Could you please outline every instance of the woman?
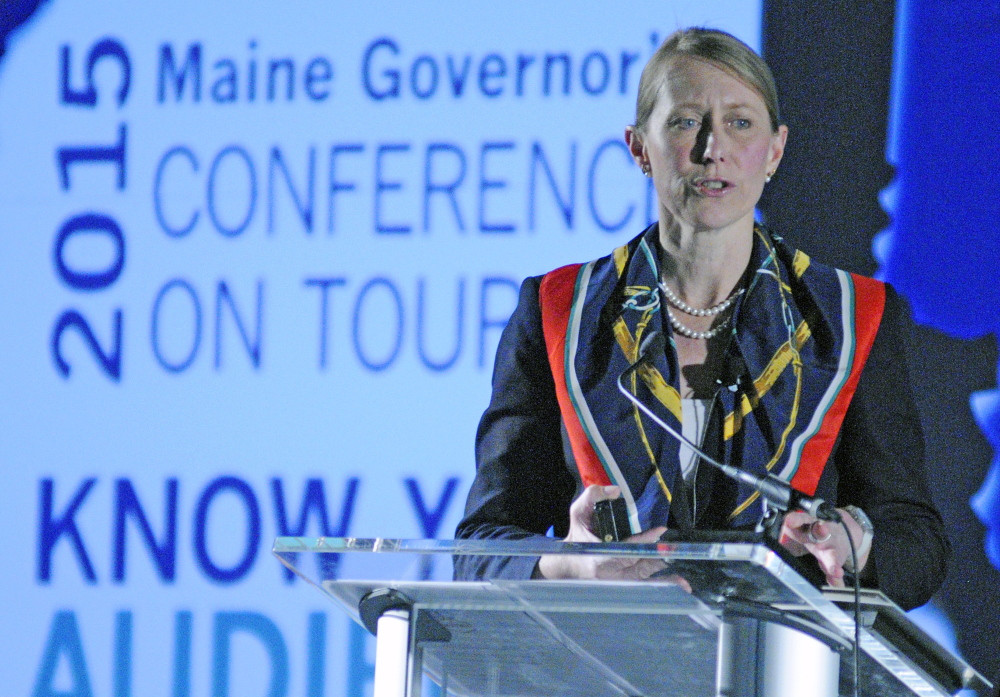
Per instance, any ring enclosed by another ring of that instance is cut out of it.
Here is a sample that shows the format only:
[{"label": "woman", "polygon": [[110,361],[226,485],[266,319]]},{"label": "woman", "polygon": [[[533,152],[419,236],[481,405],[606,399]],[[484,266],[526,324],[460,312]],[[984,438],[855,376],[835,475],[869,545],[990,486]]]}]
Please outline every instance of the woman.
[{"label": "woman", "polygon": [[[595,502],[620,496],[626,500],[635,541],[654,541],[666,528],[752,529],[764,511],[753,489],[731,483],[648,419],[617,391],[617,378],[638,358],[641,341],[656,330],[669,337],[665,351],[658,351],[625,381],[631,392],[715,457],[759,475],[774,472],[798,489],[838,505],[848,530],[799,511],[786,515],[781,542],[795,556],[809,555],[821,581],[840,586],[850,565],[848,533],[859,551],[858,576],[906,608],[925,603],[943,580],[949,550],[939,515],[929,497],[924,470],[922,435],[907,380],[904,358],[905,312],[900,298],[884,284],[827,267],[791,248],[754,221],[754,205],[781,162],[788,131],[779,121],[774,80],[762,59],[734,36],[715,30],[689,28],[669,37],[645,67],[640,82],[635,122],[624,135],[636,164],[653,182],[658,200],[658,222],[607,257],[526,280],[497,352],[492,399],[477,434],[477,473],[457,537],[521,539],[553,531],[568,541],[596,541],[591,520]],[[456,566],[456,577],[588,577],[605,573],[591,561],[567,557],[469,559]]]}]

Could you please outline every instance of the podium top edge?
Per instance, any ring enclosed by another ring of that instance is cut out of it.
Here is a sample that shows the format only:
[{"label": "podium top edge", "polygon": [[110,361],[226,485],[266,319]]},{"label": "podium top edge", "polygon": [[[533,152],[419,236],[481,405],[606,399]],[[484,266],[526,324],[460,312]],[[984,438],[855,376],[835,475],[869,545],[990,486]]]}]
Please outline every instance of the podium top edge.
[{"label": "podium top edge", "polygon": [[662,540],[654,543],[602,542],[567,542],[551,538],[535,538],[523,540],[450,540],[340,537],[298,537],[282,536],[275,539],[272,550],[275,554],[298,553],[393,553],[465,555],[539,556],[545,554],[572,554],[629,557],[659,557],[666,555],[699,558],[730,558],[746,560],[773,553],[771,549],[762,541],[744,533],[736,533],[695,540]]}]

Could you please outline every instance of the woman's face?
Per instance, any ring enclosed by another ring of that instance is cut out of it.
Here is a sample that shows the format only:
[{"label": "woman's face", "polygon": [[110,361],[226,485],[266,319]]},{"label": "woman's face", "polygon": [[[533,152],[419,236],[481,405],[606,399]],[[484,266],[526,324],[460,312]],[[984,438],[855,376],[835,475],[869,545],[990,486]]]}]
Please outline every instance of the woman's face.
[{"label": "woman's face", "polygon": [[782,125],[777,133],[772,133],[768,112],[762,97],[744,82],[707,61],[681,56],[671,61],[653,111],[642,134],[627,128],[626,139],[633,155],[640,167],[648,163],[658,197],[661,222],[695,230],[723,230],[732,227],[752,229],[753,211],[765,185],[765,177],[776,169],[783,152],[788,129]]}]

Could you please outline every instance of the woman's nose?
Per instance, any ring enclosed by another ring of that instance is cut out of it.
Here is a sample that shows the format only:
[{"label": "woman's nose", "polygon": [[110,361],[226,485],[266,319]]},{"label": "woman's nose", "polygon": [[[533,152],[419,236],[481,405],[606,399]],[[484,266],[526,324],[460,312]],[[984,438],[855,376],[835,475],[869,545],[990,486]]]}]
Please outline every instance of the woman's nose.
[{"label": "woman's nose", "polygon": [[699,143],[695,150],[694,154],[699,162],[720,162],[725,160],[727,156],[724,138],[719,136],[719,131],[710,124],[706,124],[699,134]]}]

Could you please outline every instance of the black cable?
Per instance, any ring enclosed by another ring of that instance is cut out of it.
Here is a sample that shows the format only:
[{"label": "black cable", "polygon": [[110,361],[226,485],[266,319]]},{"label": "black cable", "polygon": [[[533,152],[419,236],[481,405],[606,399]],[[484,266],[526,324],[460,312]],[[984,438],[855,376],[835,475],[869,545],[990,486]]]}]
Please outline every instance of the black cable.
[{"label": "black cable", "polygon": [[853,580],[854,602],[854,625],[853,676],[853,697],[859,697],[859,666],[861,613],[860,584],[857,551],[849,529],[842,515],[840,521],[848,540],[853,571],[850,575]]}]

